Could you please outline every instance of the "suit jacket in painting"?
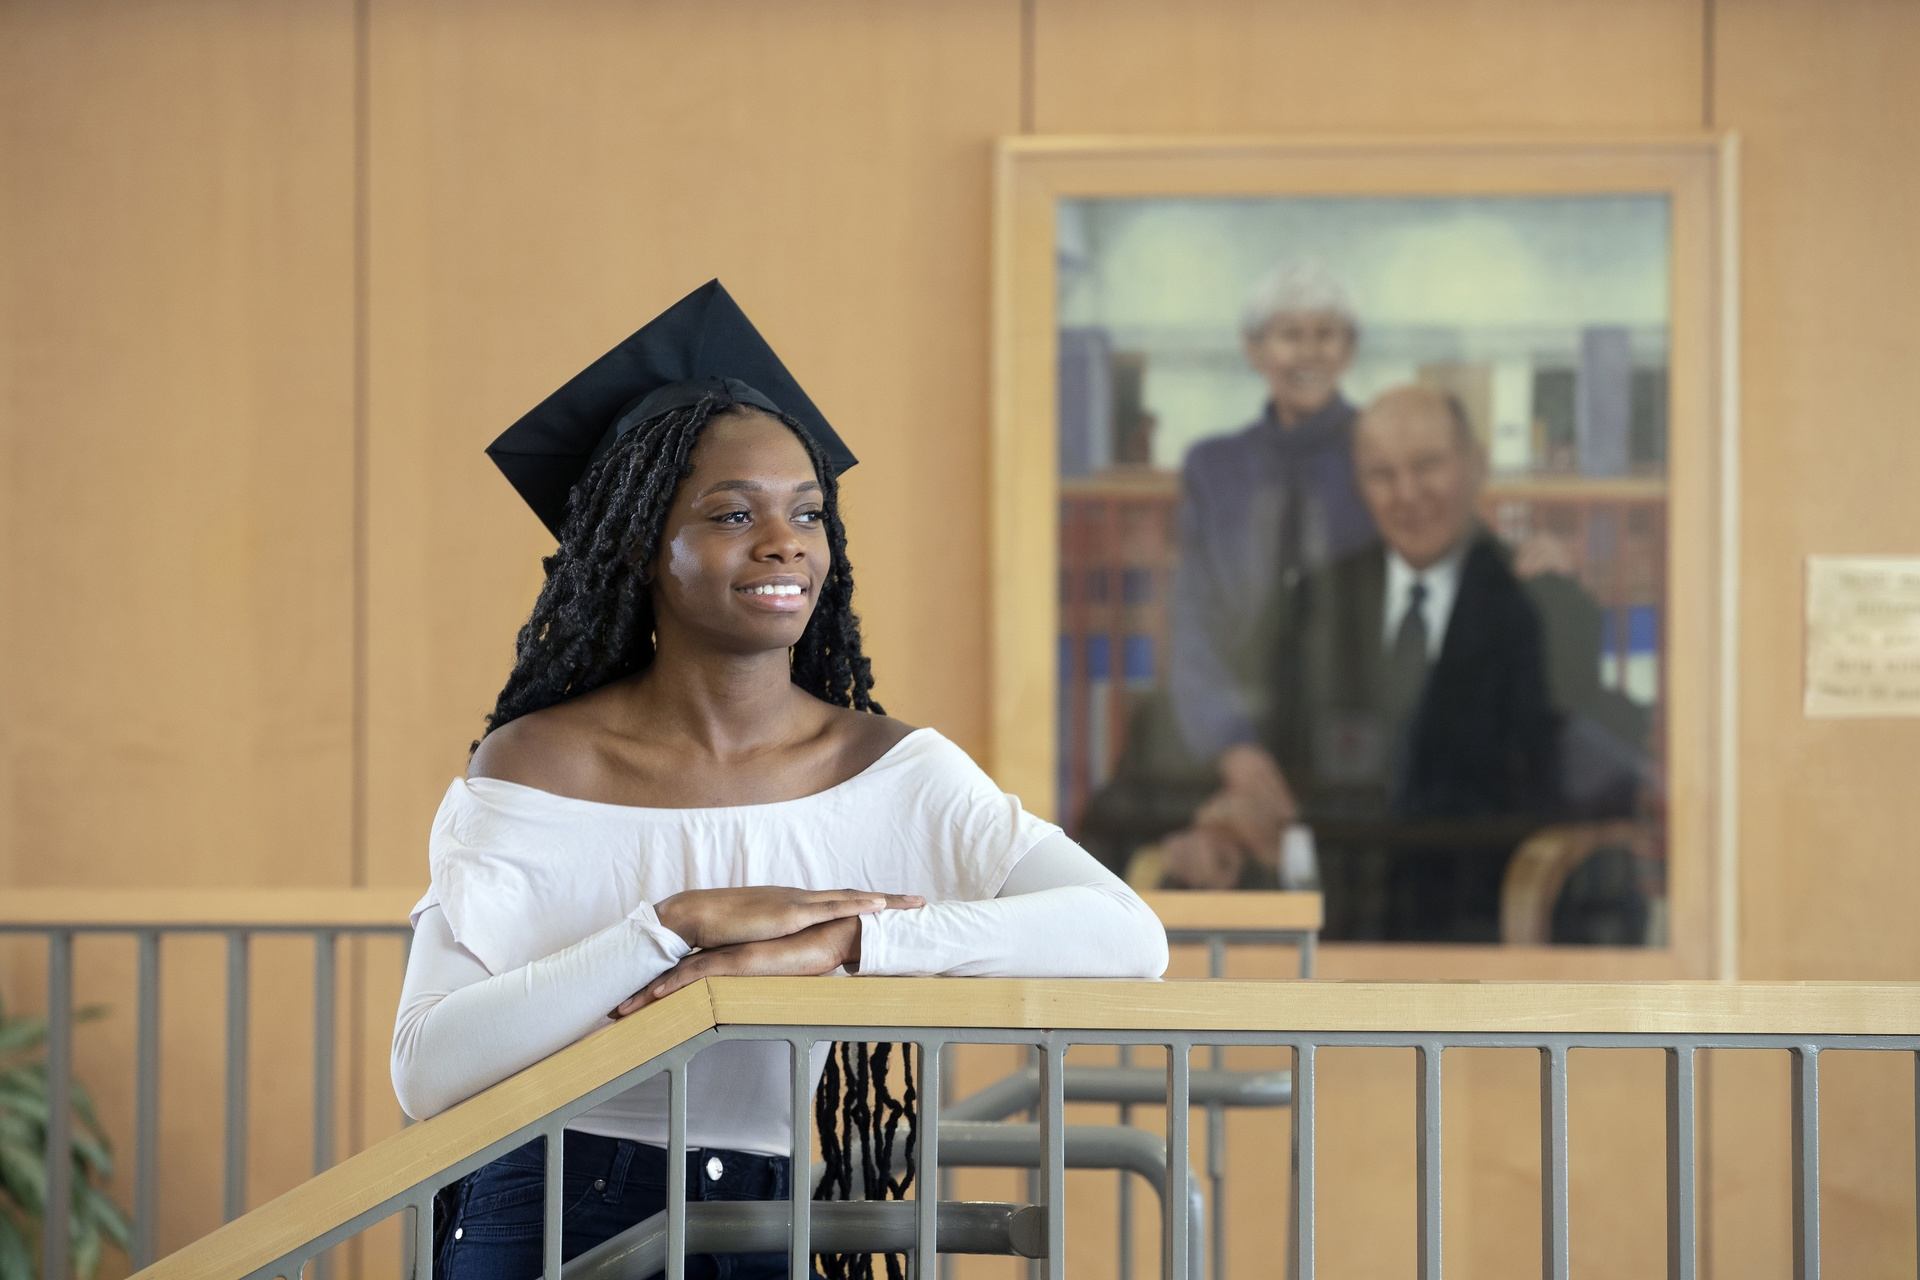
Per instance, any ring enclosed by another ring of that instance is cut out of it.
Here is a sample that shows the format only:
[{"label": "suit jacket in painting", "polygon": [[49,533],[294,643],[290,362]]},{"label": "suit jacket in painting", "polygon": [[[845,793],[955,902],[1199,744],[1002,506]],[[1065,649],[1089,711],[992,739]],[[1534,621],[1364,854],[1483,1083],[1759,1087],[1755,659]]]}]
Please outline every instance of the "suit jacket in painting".
[{"label": "suit jacket in painting", "polygon": [[1551,702],[1541,621],[1496,540],[1480,530],[1467,550],[1445,634],[1409,721],[1389,724],[1385,708],[1387,549],[1376,543],[1309,574],[1274,625],[1274,703],[1264,736],[1294,788],[1318,841],[1330,936],[1472,941],[1497,939],[1499,879],[1518,841],[1558,809],[1557,718]]}]

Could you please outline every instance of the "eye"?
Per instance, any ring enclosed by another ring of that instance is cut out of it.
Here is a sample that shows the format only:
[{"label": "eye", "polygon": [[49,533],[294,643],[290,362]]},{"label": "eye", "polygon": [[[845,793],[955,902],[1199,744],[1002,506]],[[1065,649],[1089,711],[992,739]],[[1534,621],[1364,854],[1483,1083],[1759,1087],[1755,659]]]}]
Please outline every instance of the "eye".
[{"label": "eye", "polygon": [[812,525],[820,524],[824,519],[824,513],[822,509],[814,508],[799,512],[792,518],[797,522],[802,522]]},{"label": "eye", "polygon": [[736,525],[746,523],[750,518],[750,512],[743,510],[733,510],[720,513],[712,518],[714,523]]}]

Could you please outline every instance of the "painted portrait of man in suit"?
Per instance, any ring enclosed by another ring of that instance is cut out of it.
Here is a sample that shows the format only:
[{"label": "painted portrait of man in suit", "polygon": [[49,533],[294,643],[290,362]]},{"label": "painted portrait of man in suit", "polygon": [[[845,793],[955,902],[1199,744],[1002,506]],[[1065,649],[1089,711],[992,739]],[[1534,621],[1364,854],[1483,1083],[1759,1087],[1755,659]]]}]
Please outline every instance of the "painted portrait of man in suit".
[{"label": "painted portrait of man in suit", "polygon": [[[1660,198],[1431,198],[1115,199],[1063,205],[1059,246],[1060,603],[1057,787],[1062,820],[1089,849],[1144,888],[1322,888],[1329,940],[1497,942],[1528,920],[1531,942],[1655,943],[1662,895],[1668,231]],[[1503,877],[1545,864],[1504,884],[1548,883],[1544,898],[1520,912],[1503,903]],[[1127,422],[1152,421],[1144,446],[1121,448]]]}]

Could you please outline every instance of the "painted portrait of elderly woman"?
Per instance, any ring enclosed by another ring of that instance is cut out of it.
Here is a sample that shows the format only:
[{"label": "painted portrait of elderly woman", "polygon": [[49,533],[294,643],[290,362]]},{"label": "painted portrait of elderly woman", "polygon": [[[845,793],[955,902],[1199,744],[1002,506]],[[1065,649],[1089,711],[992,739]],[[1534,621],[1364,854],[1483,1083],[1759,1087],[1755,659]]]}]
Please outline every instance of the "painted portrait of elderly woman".
[{"label": "painted portrait of elderly woman", "polygon": [[[1073,199],[1058,204],[1057,283],[1060,615],[1055,778],[1060,813],[1077,836],[1136,884],[1157,888],[1320,887],[1328,940],[1661,945],[1664,919],[1663,605],[1666,597],[1670,266],[1669,199],[1657,193],[1604,195]],[[1516,907],[1515,883],[1546,880],[1551,892],[1530,911]]]}]

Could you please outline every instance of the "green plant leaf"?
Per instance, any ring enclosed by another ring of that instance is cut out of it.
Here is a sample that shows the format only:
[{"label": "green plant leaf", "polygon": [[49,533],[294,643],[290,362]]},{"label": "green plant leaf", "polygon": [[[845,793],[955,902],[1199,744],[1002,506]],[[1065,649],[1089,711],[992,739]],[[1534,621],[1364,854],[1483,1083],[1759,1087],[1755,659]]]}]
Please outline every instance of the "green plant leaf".
[{"label": "green plant leaf", "polygon": [[41,1044],[48,1036],[48,1027],[46,1019],[38,1017],[26,1017],[0,1022],[0,1055],[19,1052]]},{"label": "green plant leaf", "polygon": [[8,1214],[0,1213],[0,1280],[33,1280],[35,1269],[32,1248],[21,1229]]},{"label": "green plant leaf", "polygon": [[131,1228],[122,1210],[102,1191],[90,1184],[80,1189],[76,1207],[106,1238],[124,1252],[131,1250]]},{"label": "green plant leaf", "polygon": [[[49,1100],[42,1094],[0,1081],[0,1124],[28,1144],[37,1144],[44,1150],[46,1127],[50,1124],[52,1112]],[[112,1177],[113,1161],[110,1150],[96,1131],[88,1133],[89,1125],[71,1131],[72,1149],[76,1158],[101,1178]],[[23,1117],[28,1124],[21,1127],[8,1122],[14,1116]]]},{"label": "green plant leaf", "polygon": [[26,1212],[36,1218],[44,1217],[46,1203],[46,1172],[43,1152],[11,1141],[0,1141],[0,1184]]},{"label": "green plant leaf", "polygon": [[100,1232],[77,1213],[70,1219],[71,1265],[75,1274],[85,1280],[91,1280],[101,1261],[102,1245]]},{"label": "green plant leaf", "polygon": [[[74,1113],[88,1129],[104,1139],[105,1133],[100,1123],[89,1093],[83,1084],[77,1080],[70,1080],[69,1099]],[[31,1062],[19,1069],[19,1074],[27,1080],[30,1087],[45,1096],[50,1096],[50,1077],[45,1062]]]}]

